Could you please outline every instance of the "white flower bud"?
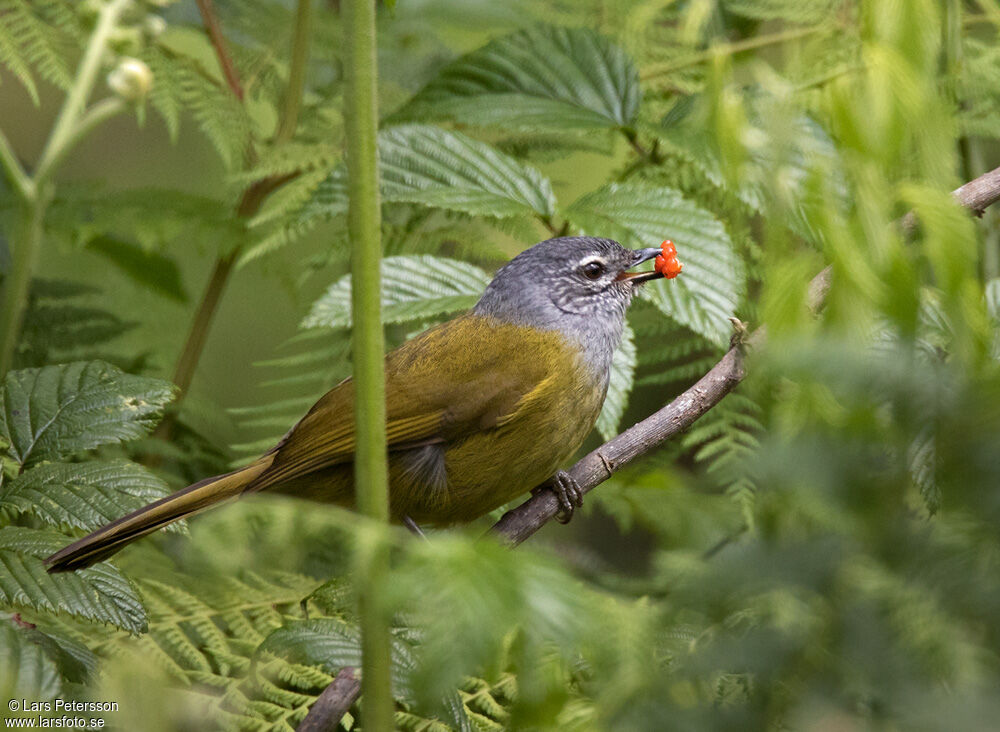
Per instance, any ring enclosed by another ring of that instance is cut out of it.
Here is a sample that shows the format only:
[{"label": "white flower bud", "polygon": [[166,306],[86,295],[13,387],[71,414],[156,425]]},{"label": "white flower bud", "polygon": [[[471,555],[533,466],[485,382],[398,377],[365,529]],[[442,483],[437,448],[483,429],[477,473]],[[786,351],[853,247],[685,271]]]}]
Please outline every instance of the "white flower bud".
[{"label": "white flower bud", "polygon": [[116,94],[127,101],[134,102],[141,101],[149,92],[153,84],[153,75],[150,69],[143,61],[133,58],[122,58],[114,70],[110,72],[107,78],[107,83],[110,89]]},{"label": "white flower bud", "polygon": [[143,29],[148,38],[155,38],[161,35],[167,28],[167,22],[161,17],[157,15],[150,15],[144,20]]}]

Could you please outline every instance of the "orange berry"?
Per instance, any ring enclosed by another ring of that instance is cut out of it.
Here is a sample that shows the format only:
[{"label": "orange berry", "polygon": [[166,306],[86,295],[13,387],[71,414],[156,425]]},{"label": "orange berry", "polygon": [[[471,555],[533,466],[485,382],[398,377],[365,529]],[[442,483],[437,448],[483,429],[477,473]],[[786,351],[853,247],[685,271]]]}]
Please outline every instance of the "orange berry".
[{"label": "orange berry", "polygon": [[672,258],[664,263],[664,267],[660,270],[666,279],[672,279],[681,273],[683,266],[676,258]]},{"label": "orange berry", "polygon": [[672,279],[676,277],[681,271],[683,266],[676,258],[676,247],[671,240],[665,240],[660,246],[662,254],[656,257],[654,263],[655,271],[661,273],[665,278]]}]

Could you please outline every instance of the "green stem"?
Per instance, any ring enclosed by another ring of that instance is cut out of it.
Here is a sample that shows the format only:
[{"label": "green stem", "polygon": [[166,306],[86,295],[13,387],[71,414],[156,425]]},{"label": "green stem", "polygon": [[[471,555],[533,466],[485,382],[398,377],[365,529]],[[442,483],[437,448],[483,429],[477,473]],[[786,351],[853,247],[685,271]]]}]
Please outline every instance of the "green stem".
[{"label": "green stem", "polygon": [[117,26],[118,18],[132,0],[110,0],[101,6],[96,24],[83,55],[73,84],[64,101],[41,154],[34,177],[28,179],[5,138],[0,143],[0,161],[13,181],[22,199],[21,219],[11,243],[12,267],[3,284],[3,310],[0,314],[0,375],[5,374],[11,367],[19,338],[32,277],[38,260],[43,236],[45,214],[53,193],[49,182],[59,163],[73,146],[98,124],[121,109],[113,102],[99,103],[84,117],[84,112],[98,75],[108,40]]},{"label": "green stem", "polygon": [[734,42],[714,45],[704,51],[673,61],[650,66],[641,73],[641,79],[645,81],[660,76],[666,75],[685,68],[706,62],[718,57],[731,55],[772,45],[776,45],[810,36],[816,34],[835,31],[837,29],[829,25],[823,25],[804,28],[791,28],[772,34],[754,37]]},{"label": "green stem", "polygon": [[945,8],[943,45],[944,57],[943,61],[947,94],[953,103],[959,103],[959,82],[963,55],[962,38],[962,31],[963,15],[962,0],[947,0]]},{"label": "green stem", "polygon": [[[1000,232],[997,215],[993,208],[987,208],[983,214],[983,224],[980,228],[983,233],[982,250],[982,270],[984,283],[1000,276]],[[962,140],[963,144],[961,148],[970,179],[981,171],[989,169],[983,150],[983,143],[977,139],[967,137]]]},{"label": "green stem", "polygon": [[12,248],[12,267],[4,282],[2,304],[0,311],[0,334],[2,341],[0,348],[0,376],[6,375],[12,365],[21,328],[32,276],[38,259],[42,241],[43,223],[48,196],[45,192],[28,201],[21,207],[20,216]]},{"label": "green stem", "polygon": [[0,130],[0,165],[7,174],[8,178],[14,187],[15,191],[23,201],[34,197],[34,185],[23,169],[6,136]]},{"label": "green stem", "polygon": [[36,183],[40,183],[44,180],[43,173],[49,176],[54,169],[54,163],[64,156],[67,148],[79,139],[76,129],[79,118],[83,114],[88,99],[93,89],[102,61],[108,39],[116,27],[119,16],[131,0],[111,0],[101,7],[95,28],[90,38],[73,84],[63,104],[51,133],[41,155],[37,168]]},{"label": "green stem", "polygon": [[793,92],[797,94],[824,86],[838,79],[851,74],[863,71],[866,67],[862,64],[856,64],[835,69],[829,72],[802,83],[794,87]]},{"label": "green stem", "polygon": [[295,24],[288,84],[285,91],[283,116],[275,138],[277,144],[291,140],[297,126],[304,88],[306,69],[309,55],[312,0],[298,0],[296,10],[296,20]]},{"label": "green stem", "polygon": [[[377,87],[375,3],[370,0],[348,0],[343,7],[346,57],[346,91],[344,98],[349,199],[348,228],[352,249],[352,335],[356,447],[354,465],[357,507],[380,524],[388,520],[388,487],[385,424],[384,343],[381,319],[380,246],[380,209],[376,158],[377,110]],[[384,594],[389,572],[388,544],[382,531],[378,531],[357,576],[361,584],[359,598],[362,633],[362,721],[366,730],[390,730],[394,728],[393,703],[390,682],[390,639]]]},{"label": "green stem", "polygon": [[172,382],[178,387],[180,396],[186,394],[190,387],[197,365],[206,342],[211,323],[217,310],[219,302],[237,257],[237,251],[226,256],[218,258],[215,263],[203,296],[191,325],[184,347],[176,365]]}]

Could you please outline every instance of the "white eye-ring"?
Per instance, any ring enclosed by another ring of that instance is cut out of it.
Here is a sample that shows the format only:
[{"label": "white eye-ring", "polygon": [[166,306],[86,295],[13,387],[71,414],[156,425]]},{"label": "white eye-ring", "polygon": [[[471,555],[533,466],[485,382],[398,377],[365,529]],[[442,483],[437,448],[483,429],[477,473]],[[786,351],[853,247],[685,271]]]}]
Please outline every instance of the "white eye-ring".
[{"label": "white eye-ring", "polygon": [[581,272],[588,280],[598,280],[606,271],[606,267],[604,261],[599,259],[590,259],[583,262],[580,267]]}]

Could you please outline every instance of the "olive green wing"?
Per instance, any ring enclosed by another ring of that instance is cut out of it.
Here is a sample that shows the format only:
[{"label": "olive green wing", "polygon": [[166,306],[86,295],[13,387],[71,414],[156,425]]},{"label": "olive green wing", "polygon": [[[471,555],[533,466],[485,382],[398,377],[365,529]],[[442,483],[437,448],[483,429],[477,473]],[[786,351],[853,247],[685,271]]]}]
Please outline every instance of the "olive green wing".
[{"label": "olive green wing", "polygon": [[[530,347],[524,341],[534,335],[525,328],[503,325],[470,314],[431,329],[386,355],[386,404],[387,444],[390,451],[459,440],[480,431],[493,428],[510,417],[548,375],[544,345],[552,339],[542,335],[543,344]],[[272,465],[248,489],[261,490],[353,459],[356,444],[353,383],[349,378],[327,393],[275,448]]]}]

